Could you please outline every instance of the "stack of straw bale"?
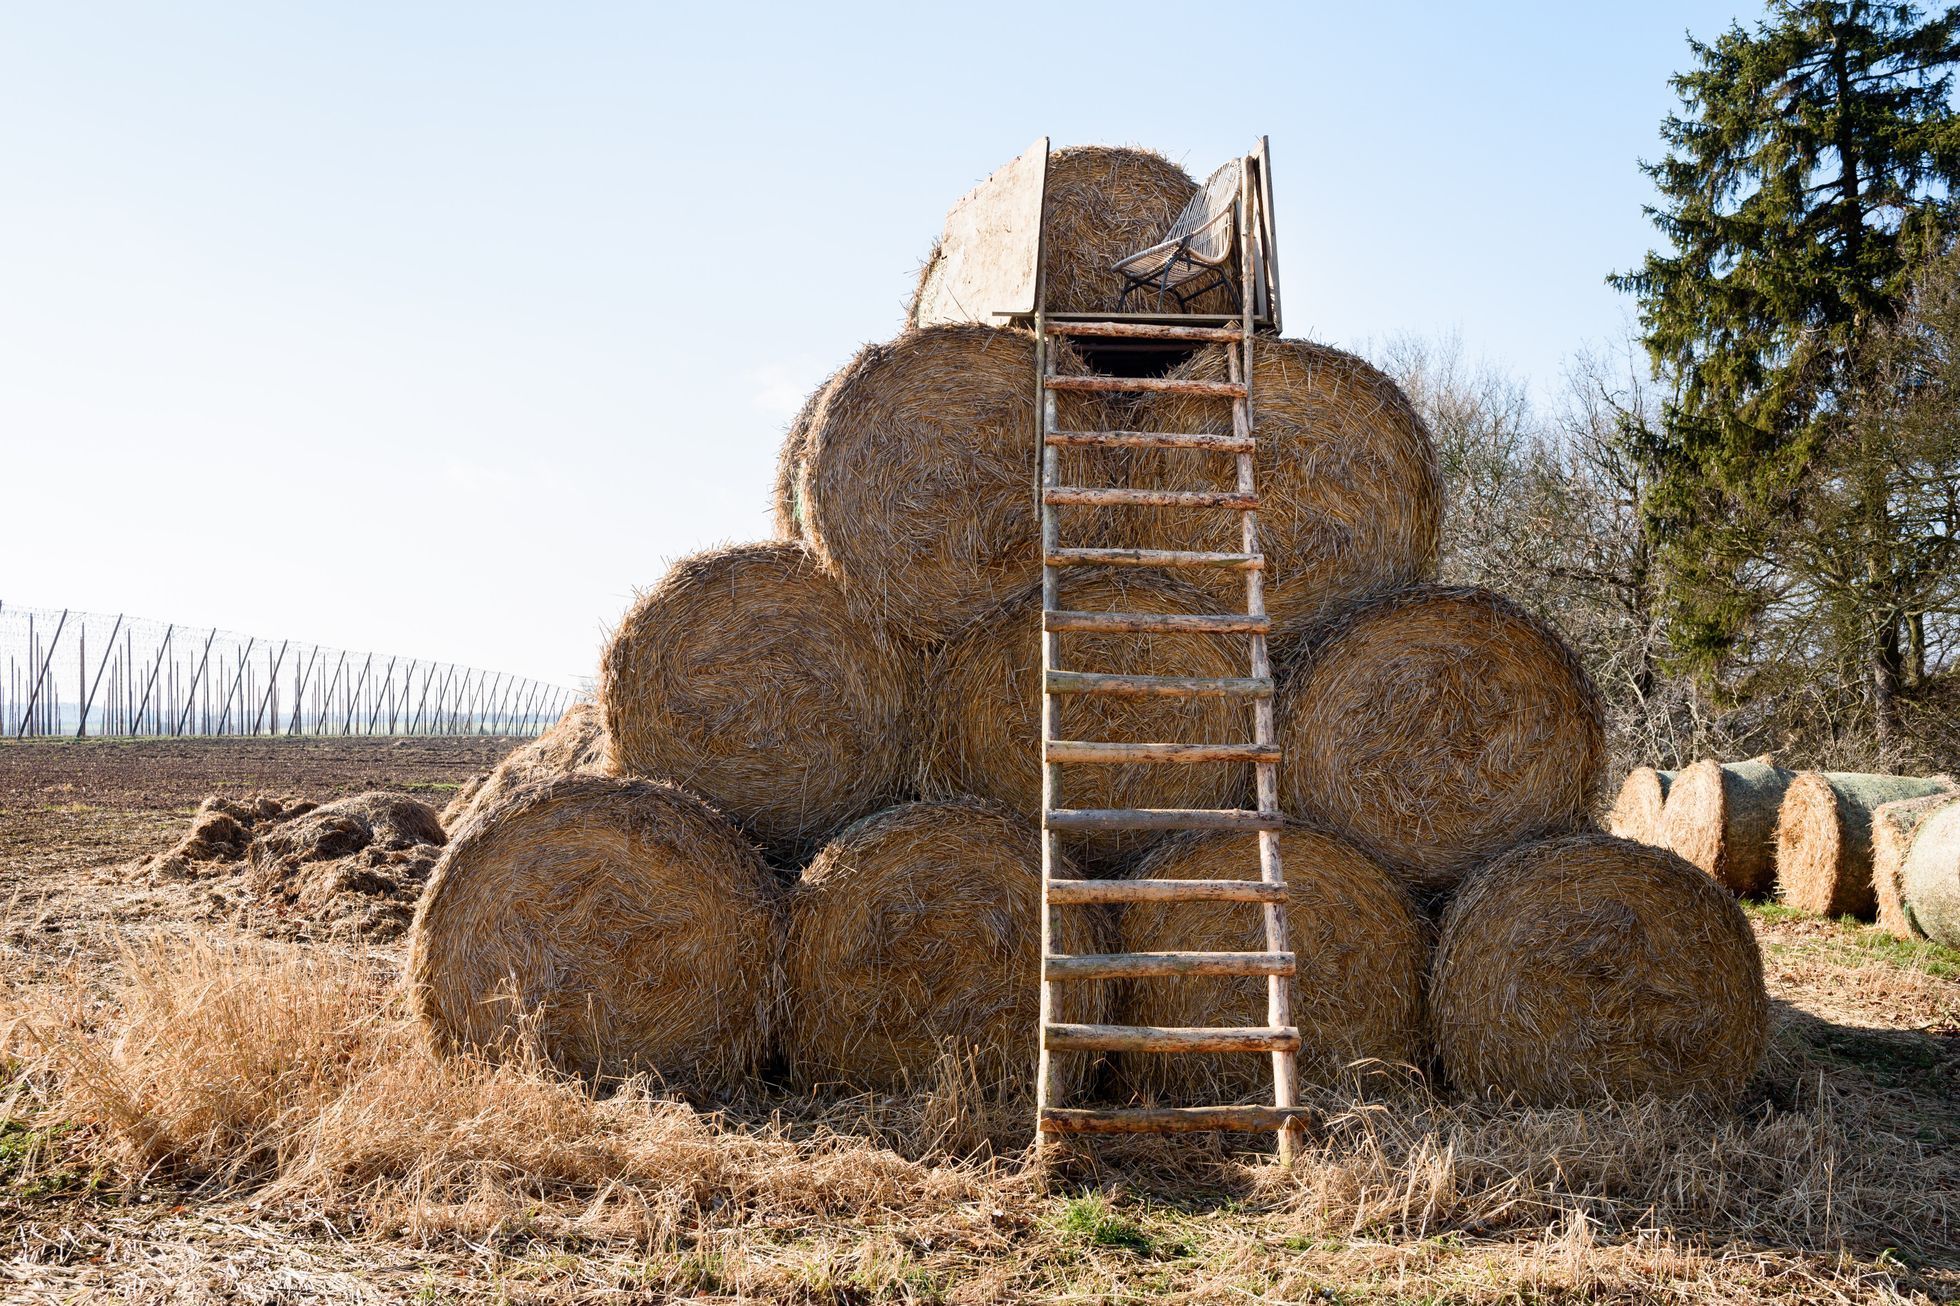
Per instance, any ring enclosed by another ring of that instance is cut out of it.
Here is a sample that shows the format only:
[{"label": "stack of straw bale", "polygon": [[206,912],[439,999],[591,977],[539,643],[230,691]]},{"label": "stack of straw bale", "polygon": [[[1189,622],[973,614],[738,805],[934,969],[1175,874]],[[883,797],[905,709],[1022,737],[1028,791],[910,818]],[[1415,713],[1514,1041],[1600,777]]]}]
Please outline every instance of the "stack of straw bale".
[{"label": "stack of straw bale", "polygon": [[[1021,1092],[1032,1069],[1040,931],[1040,570],[1033,337],[1017,329],[913,324],[892,341],[866,347],[802,406],[777,461],[776,538],[685,558],[632,605],[603,650],[596,702],[508,761],[453,813],[454,836],[417,915],[409,972],[415,1008],[441,1046],[541,1053],[587,1076],[640,1072],[714,1088],[771,1066],[798,1087],[900,1092],[956,1069],[995,1092]],[[1440,1066],[1465,1091],[1564,1101],[1605,1092],[1733,1093],[1760,1053],[1761,971],[1735,906],[1671,855],[1585,831],[1606,755],[1600,695],[1553,626],[1495,593],[1433,583],[1443,506],[1435,449],[1420,417],[1390,378],[1354,356],[1311,342],[1261,338],[1252,365],[1261,542],[1277,666],[1282,808],[1307,1081],[1351,1084],[1358,1070]],[[1090,147],[1051,156],[1043,261],[1051,308],[1108,310],[1119,288],[1109,264],[1156,239],[1196,187],[1182,169],[1147,151]],[[1263,948],[1255,905],[1203,904],[1060,912],[1070,951]],[[1263,1020],[1263,982],[1151,980],[1070,985],[1066,1020],[1240,1025]],[[1062,702],[1058,735],[1115,742],[1251,740],[1252,708],[1234,700],[1083,697]],[[1253,837],[1126,834],[1067,839],[1070,874],[1169,878],[1258,876]],[[1255,802],[1247,766],[1068,767],[1063,802],[1084,807],[1244,807]],[[1124,1100],[1221,1100],[1270,1092],[1263,1059],[1145,1057],[1064,1067],[1079,1089],[1102,1085]],[[1248,674],[1244,637],[1185,634],[1066,636],[1063,664],[1081,670],[1218,677]],[[1067,571],[1063,607],[1126,612],[1244,612],[1242,576]],[[1234,513],[1075,508],[1060,520],[1064,544],[1236,549]],[[1061,423],[1073,429],[1229,430],[1229,408],[1175,396],[1065,398]],[[1230,463],[1197,454],[1071,453],[1063,479],[1089,484],[1221,488]],[[1228,355],[1208,346],[1174,364],[1180,377],[1222,378]],[[1089,364],[1057,345],[1064,372]]]}]

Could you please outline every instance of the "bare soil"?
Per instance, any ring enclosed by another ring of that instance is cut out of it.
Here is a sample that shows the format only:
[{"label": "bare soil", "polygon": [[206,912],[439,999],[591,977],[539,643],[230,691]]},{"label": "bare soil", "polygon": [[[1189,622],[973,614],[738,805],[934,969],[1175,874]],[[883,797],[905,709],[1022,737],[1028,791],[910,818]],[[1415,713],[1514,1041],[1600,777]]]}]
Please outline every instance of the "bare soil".
[{"label": "bare soil", "polygon": [[[577,1085],[469,1080],[439,1099],[387,1014],[400,945],[278,944],[346,990],[377,1114],[335,1145],[371,1150],[401,1133],[402,1170],[312,1178],[131,1162],[107,1120],[74,1104],[117,1099],[113,1083],[66,1095],[0,1054],[0,1301],[285,1302],[503,1301],[1070,1302],[1743,1302],[1960,1300],[1960,953],[1762,906],[1751,910],[1778,1016],[1773,1050],[1757,1085],[1735,1113],[1713,1117],[1668,1107],[1551,1114],[1445,1102],[1420,1089],[1380,1104],[1326,1102],[1326,1123],[1296,1180],[1208,1141],[1179,1144],[1188,1160],[1123,1149],[1042,1179],[1023,1166],[1008,1123],[940,1092],[930,1103],[815,1102],[771,1089],[718,1115],[664,1103],[588,1100]],[[138,960],[236,937],[235,922],[199,888],[150,884],[135,869],[181,834],[201,797],[266,792],[319,799],[380,787],[443,797],[510,749],[512,740],[339,740],[0,743],[0,1049],[12,1022],[57,1010],[109,1051],[143,1031],[117,1028]],[[286,1147],[323,1145],[309,1118],[262,1126]],[[305,983],[275,965],[264,973],[292,1010],[307,1013]],[[169,995],[180,1003],[255,972],[217,969]],[[249,1097],[252,1083],[198,1084],[186,1102]],[[198,1075],[222,1080],[228,1061],[200,1052]],[[169,1039],[130,1065],[171,1066]]]}]

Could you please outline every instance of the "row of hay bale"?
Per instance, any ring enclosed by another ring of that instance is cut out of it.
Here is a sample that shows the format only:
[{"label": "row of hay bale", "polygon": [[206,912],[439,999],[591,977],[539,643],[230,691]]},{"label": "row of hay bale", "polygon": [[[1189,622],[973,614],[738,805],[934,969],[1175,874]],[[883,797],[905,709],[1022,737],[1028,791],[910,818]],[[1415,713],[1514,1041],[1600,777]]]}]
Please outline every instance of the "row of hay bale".
[{"label": "row of hay bale", "polygon": [[[637,1069],[721,1086],[773,1063],[795,1084],[893,1090],[929,1072],[950,1049],[1003,1087],[1025,1080],[1034,1063],[1039,886],[1041,609],[1032,336],[1018,329],[920,326],[864,350],[804,404],[778,460],[777,538],[685,558],[631,606],[603,651],[596,703],[514,756],[451,814],[456,834],[417,915],[409,968],[417,1012],[444,1044],[492,1048],[533,1040],[564,1065],[595,1076]],[[1589,830],[1605,754],[1600,696],[1557,632],[1497,594],[1433,584],[1442,504],[1435,452],[1422,422],[1390,378],[1348,354],[1306,341],[1258,340],[1252,376],[1266,601],[1274,619],[1281,795],[1306,1074],[1325,1080],[1359,1060],[1430,1066],[1462,1090],[1552,1101],[1652,1091],[1731,1096],[1756,1066],[1767,1013],[1754,941],[1738,908],[1679,859]],[[1159,229],[1193,189],[1180,170],[1139,151],[1059,150],[1050,168],[1049,275],[1089,288],[1112,248]],[[1060,702],[1056,736],[1117,742],[1250,740],[1251,706],[1235,699],[1077,697]],[[1252,949],[1259,916],[1241,903],[1065,911],[1069,948]],[[1176,1024],[1241,1024],[1263,1009],[1262,981],[1167,979],[1070,985],[1082,1019]],[[1255,879],[1249,838],[1123,832],[1070,838],[1074,874]],[[1070,807],[1250,807],[1249,766],[1070,767]],[[1097,672],[1243,676],[1243,640],[1208,633],[1063,633],[1061,664]],[[1161,613],[1243,610],[1243,581],[1116,569],[1067,573],[1062,602],[1071,609]],[[1080,1085],[1128,1098],[1211,1099],[1259,1090],[1262,1062],[1156,1055],[1077,1065]],[[1233,515],[1083,508],[1061,521],[1065,544],[1236,549]],[[1227,433],[1226,407],[1148,393],[1130,400],[1064,396],[1064,427]],[[1218,461],[1187,451],[1076,455],[1064,478],[1081,483],[1227,489]],[[1204,347],[1171,374],[1221,379],[1227,355]]]},{"label": "row of hay bale", "polygon": [[1741,762],[1700,761],[1677,772],[1637,766],[1627,775],[1607,823],[1616,834],[1673,849],[1739,897],[1771,897],[1806,914],[1873,921],[1901,938],[1927,937],[1960,946],[1960,838],[1960,810],[1941,815],[1960,801],[1960,788],[1951,777],[1792,770],[1766,756]]},{"label": "row of hay bale", "polygon": [[[999,1093],[1024,1089],[1033,1067],[1040,948],[1038,831],[1001,807],[972,798],[908,803],[854,822],[826,844],[793,883],[773,873],[731,821],[675,785],[577,772],[515,790],[487,818],[464,825],[438,868],[413,934],[408,972],[413,1005],[446,1045],[494,1050],[533,1045],[568,1070],[594,1077],[650,1071],[669,1081],[725,1090],[773,1064],[796,1087],[891,1092],[931,1081],[949,1054],[967,1060],[982,1084]],[[1341,1084],[1361,1066],[1430,1067],[1461,1091],[1549,1103],[1655,1093],[1732,1099],[1754,1071],[1766,1041],[1767,1009],[1754,937],[1731,899],[1675,855],[1594,832],[1524,843],[1476,870],[1440,913],[1425,913],[1407,885],[1349,841],[1297,824],[1281,835],[1301,978],[1295,981],[1303,1079]],[[1240,904],[1143,904],[1064,915],[1064,945],[1072,952],[1193,948],[1259,951],[1259,919]],[[1062,1061],[1070,1088],[1132,1100],[1215,1103],[1269,1091],[1264,1063],[1244,1057],[1146,1055]],[[1264,1003],[1260,980],[1187,977],[1069,985],[1060,1019],[1094,1023],[1204,1025]],[[1164,841],[1127,873],[1163,879],[1245,877],[1254,861],[1251,835],[1187,834]]]}]

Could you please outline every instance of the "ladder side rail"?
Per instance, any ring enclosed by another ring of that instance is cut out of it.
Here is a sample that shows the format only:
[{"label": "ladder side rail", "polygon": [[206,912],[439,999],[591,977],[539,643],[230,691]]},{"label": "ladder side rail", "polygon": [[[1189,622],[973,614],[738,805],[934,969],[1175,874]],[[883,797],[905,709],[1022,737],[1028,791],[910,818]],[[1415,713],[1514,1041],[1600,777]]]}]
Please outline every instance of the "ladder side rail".
[{"label": "ladder side rail", "polygon": [[[1254,352],[1253,254],[1257,243],[1251,169],[1241,169],[1239,210],[1241,290],[1241,340],[1228,351],[1228,376],[1242,387],[1233,402],[1234,435],[1254,439],[1251,405]],[[1274,1105],[1282,1110],[1298,1106],[1297,1060],[1292,1050],[1273,1050]],[[1286,902],[1281,898],[1261,904],[1268,952],[1285,952],[1290,947]],[[1275,1028],[1292,1027],[1291,976],[1268,976],[1268,1024]],[[1278,831],[1267,829],[1258,833],[1262,882],[1278,886],[1285,885]],[[1257,811],[1268,816],[1278,813],[1277,767],[1272,761],[1255,763]],[[1265,633],[1255,631],[1249,635],[1251,677],[1270,680],[1272,674]],[[1297,1119],[1290,1116],[1276,1136],[1281,1164],[1291,1166],[1303,1137]],[[1248,616],[1267,617],[1261,568],[1244,572]],[[1271,745],[1276,731],[1271,697],[1254,702],[1256,744]],[[1253,556],[1260,552],[1256,509],[1242,512],[1242,551]],[[1243,451],[1236,456],[1237,487],[1243,494],[1254,494],[1254,454]]]},{"label": "ladder side rail", "polygon": [[[1056,982],[1051,975],[1047,958],[1063,952],[1050,891],[1060,860],[1060,832],[1051,825],[1046,814],[1061,806],[1061,767],[1048,759],[1048,740],[1055,736],[1054,699],[1046,687],[1048,674],[1058,669],[1060,636],[1044,624],[1040,639],[1043,686],[1040,717],[1042,745],[1041,954],[1039,978],[1039,1036],[1036,1115],[1036,1149],[1039,1154],[1047,1140],[1041,1124],[1049,1108],[1058,1104],[1060,1080],[1046,1034],[1061,1015],[1056,1008]],[[1059,573],[1050,560],[1060,545],[1057,514],[1046,494],[1059,484],[1059,450],[1046,442],[1045,433],[1058,426],[1056,400],[1049,386],[1049,350],[1043,310],[1036,309],[1036,446],[1040,454],[1039,515],[1043,556],[1042,601],[1044,613],[1059,608]]]}]

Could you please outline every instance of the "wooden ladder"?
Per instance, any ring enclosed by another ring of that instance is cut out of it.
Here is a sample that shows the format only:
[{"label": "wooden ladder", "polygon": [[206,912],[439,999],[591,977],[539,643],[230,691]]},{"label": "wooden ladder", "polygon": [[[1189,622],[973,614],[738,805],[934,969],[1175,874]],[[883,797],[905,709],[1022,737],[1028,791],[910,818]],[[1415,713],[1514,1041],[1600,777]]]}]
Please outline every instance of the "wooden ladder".
[{"label": "wooden ladder", "polygon": [[[1254,313],[1252,238],[1257,191],[1242,168],[1239,219],[1242,309],[1235,319],[1137,315],[1095,320],[1035,314],[1041,431],[1043,882],[1037,1147],[1056,1134],[1235,1130],[1276,1132],[1281,1163],[1292,1163],[1305,1116],[1298,1105],[1296,1054],[1300,1040],[1291,1013],[1290,983],[1297,967],[1288,940],[1272,695],[1253,461],[1255,442],[1250,410]],[[1054,1053],[1269,1053],[1274,1081],[1273,1104],[1145,1108],[1068,1108],[1061,1105]],[[1265,932],[1264,952],[1189,951],[1071,955],[1064,953],[1057,911],[1084,905],[1204,901],[1260,904]],[[1080,981],[1189,976],[1265,976],[1269,983],[1265,1026],[1180,1027],[1074,1024],[1057,1020],[1059,985]],[[1259,880],[1059,879],[1062,835],[1083,831],[1254,830],[1258,832]],[[1254,702],[1255,738],[1249,743],[1096,742],[1056,738],[1056,698],[1068,694],[1244,698]],[[1257,810],[1068,808],[1063,806],[1061,767],[1070,764],[1247,764],[1255,765]],[[1060,603],[1061,571],[1086,566],[1237,569],[1245,574],[1245,614],[1152,614],[1068,610]],[[1060,666],[1060,635],[1070,632],[1194,632],[1246,636],[1251,674],[1237,678],[1105,674]],[[1056,507],[1173,507],[1241,514],[1240,552],[1062,546]],[[1061,449],[1192,449],[1236,459],[1237,484],[1232,491],[1184,491],[1063,485],[1059,473]],[[1228,344],[1230,361],[1227,381],[1055,375],[1048,340],[1054,336]],[[1231,402],[1232,435],[1062,430],[1056,395],[1071,392],[1151,392],[1196,395]]]}]

